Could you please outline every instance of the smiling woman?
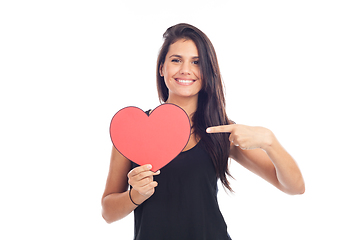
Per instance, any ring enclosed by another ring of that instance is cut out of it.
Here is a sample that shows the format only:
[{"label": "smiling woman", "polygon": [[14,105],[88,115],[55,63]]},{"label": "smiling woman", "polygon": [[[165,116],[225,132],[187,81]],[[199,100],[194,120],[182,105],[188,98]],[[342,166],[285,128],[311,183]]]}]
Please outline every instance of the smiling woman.
[{"label": "smiling woman", "polygon": [[195,27],[188,24],[178,24],[167,29],[164,35],[165,40],[159,54],[157,64],[157,85],[160,102],[175,104],[183,108],[189,117],[192,131],[186,147],[177,157],[159,171],[155,173],[150,170],[152,166],[146,165],[140,166],[131,162],[113,148],[108,179],[102,202],[104,219],[109,223],[119,220],[134,211],[136,240],[168,239],[179,240],[187,239],[208,240],[229,240],[231,236],[227,232],[227,226],[218,205],[217,196],[218,189],[217,184],[218,180],[231,191],[228,179],[229,174],[228,165],[230,157],[240,164],[269,182],[282,191],[291,194],[301,194],[305,191],[302,175],[295,161],[282,147],[270,130],[262,127],[252,127],[232,123],[227,116],[225,109],[225,101],[221,76],[215,51],[213,46],[205,34]]}]

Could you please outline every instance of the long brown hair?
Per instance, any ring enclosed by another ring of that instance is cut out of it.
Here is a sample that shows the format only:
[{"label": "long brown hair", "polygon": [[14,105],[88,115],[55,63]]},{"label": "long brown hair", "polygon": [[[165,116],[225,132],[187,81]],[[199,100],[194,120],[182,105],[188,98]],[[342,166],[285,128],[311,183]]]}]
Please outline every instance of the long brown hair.
[{"label": "long brown hair", "polygon": [[192,40],[195,44],[198,50],[200,71],[203,84],[198,96],[198,108],[192,117],[194,133],[201,138],[206,148],[210,155],[215,167],[217,176],[226,188],[232,191],[226,176],[231,176],[228,169],[228,161],[230,149],[229,134],[225,133],[220,133],[210,134],[206,133],[206,128],[213,126],[226,125],[231,123],[227,116],[225,109],[225,100],[222,81],[218,64],[217,58],[214,47],[207,36],[201,31],[192,25],[181,23],[168,28],[164,34],[164,42],[159,53],[157,63],[157,88],[160,101],[166,102],[169,96],[169,91],[165,84],[164,79],[160,74],[159,70],[161,65],[165,63],[165,58],[171,44],[175,43],[178,39],[185,39]]}]

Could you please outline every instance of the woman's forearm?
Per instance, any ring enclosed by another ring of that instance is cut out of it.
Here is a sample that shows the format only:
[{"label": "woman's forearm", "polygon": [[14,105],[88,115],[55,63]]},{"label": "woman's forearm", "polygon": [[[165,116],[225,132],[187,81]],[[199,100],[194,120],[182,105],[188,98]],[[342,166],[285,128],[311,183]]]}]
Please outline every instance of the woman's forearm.
[{"label": "woman's forearm", "polygon": [[129,195],[129,191],[121,193],[113,193],[108,195],[103,198],[102,203],[102,215],[107,223],[111,223],[121,219],[125,217],[133,211],[138,206],[133,203],[135,203],[139,205],[143,203],[148,197],[143,196],[139,192],[134,189],[132,189],[131,193],[131,197],[134,202],[131,201]]},{"label": "woman's forearm", "polygon": [[[129,191],[125,191],[127,192],[119,193],[114,193],[110,194],[103,198],[102,203],[102,215],[105,220],[107,223],[111,223],[121,219],[125,217],[133,211],[137,206],[130,199],[129,195]],[[139,194],[138,194],[136,190],[132,190],[131,194],[132,198],[135,203],[140,204],[145,200],[145,198]]]},{"label": "woman's forearm", "polygon": [[105,220],[107,223],[111,223],[121,219],[125,217],[133,211],[136,207],[130,200],[128,195],[128,191],[121,193],[114,193],[110,194],[103,198],[102,203],[102,215]]},{"label": "woman's forearm", "polygon": [[264,149],[270,158],[274,165],[276,170],[276,174],[279,182],[282,186],[284,191],[290,194],[303,194],[305,191],[305,186],[303,178],[300,170],[294,159],[291,156],[281,145],[278,141],[274,135],[273,139]]}]

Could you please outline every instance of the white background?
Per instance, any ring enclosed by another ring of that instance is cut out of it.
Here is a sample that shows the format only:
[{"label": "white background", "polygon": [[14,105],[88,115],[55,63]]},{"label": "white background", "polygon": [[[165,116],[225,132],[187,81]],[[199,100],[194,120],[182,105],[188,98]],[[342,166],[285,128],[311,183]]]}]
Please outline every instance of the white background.
[{"label": "white background", "polygon": [[181,22],[193,24],[206,33],[215,46],[225,84],[228,116],[238,123],[264,126],[272,130],[286,149],[293,155],[302,170],[306,183],[306,194],[299,196],[289,196],[279,191],[263,180],[232,162],[231,171],[236,180],[231,181],[236,194],[228,195],[220,187],[219,202],[231,236],[236,239],[360,239],[359,228],[359,141],[360,19],[358,1],[322,1],[318,0],[288,1],[95,1],[9,1],[0,2],[0,92],[1,114],[0,135],[1,239],[23,239],[31,237],[40,239],[133,239],[133,215],[108,226],[102,218],[100,202],[107,175],[111,146],[108,129],[111,118],[121,108],[132,104],[146,110],[159,105],[155,84],[156,58],[162,42],[162,34],[168,27]]}]

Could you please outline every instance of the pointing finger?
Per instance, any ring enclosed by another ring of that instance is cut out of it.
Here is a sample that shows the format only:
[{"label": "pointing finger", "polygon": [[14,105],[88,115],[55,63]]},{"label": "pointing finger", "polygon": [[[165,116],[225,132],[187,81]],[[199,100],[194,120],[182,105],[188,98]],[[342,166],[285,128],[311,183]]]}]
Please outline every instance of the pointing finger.
[{"label": "pointing finger", "polygon": [[233,128],[233,126],[231,125],[221,125],[223,126],[219,126],[211,127],[207,128],[206,131],[208,133],[228,133],[232,132]]}]

